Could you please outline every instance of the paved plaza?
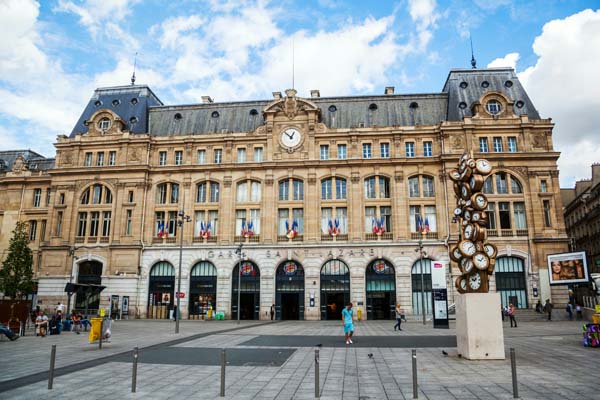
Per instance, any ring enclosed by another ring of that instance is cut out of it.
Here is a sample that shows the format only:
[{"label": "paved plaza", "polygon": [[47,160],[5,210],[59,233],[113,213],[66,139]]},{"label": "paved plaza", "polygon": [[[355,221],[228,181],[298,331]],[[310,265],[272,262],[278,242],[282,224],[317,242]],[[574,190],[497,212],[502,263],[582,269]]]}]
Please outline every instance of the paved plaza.
[{"label": "paved plaza", "polygon": [[[355,345],[346,346],[341,335],[341,323],[333,321],[297,322],[243,321],[239,326],[233,321],[182,321],[180,335],[174,334],[174,323],[167,321],[114,321],[112,340],[101,349],[87,342],[87,335],[76,335],[70,332],[44,338],[25,336],[14,342],[0,341],[3,369],[0,379],[0,399],[54,398],[67,399],[183,399],[188,398],[207,399],[218,398],[220,385],[220,349],[227,348],[226,399],[311,399],[315,397],[314,350],[320,351],[320,395],[322,399],[409,399],[413,398],[411,350],[417,349],[419,399],[511,399],[512,393],[510,361],[468,361],[457,356],[455,329],[441,330],[413,320],[403,325],[403,332],[393,332],[391,321],[373,321],[357,323]],[[598,399],[597,370],[600,350],[582,347],[581,322],[559,321],[520,322],[518,329],[504,325],[506,351],[512,347],[516,350],[520,398],[527,399]],[[57,345],[56,374],[52,391],[47,390],[47,373],[52,343]],[[140,347],[136,393],[131,393],[132,347]]]}]

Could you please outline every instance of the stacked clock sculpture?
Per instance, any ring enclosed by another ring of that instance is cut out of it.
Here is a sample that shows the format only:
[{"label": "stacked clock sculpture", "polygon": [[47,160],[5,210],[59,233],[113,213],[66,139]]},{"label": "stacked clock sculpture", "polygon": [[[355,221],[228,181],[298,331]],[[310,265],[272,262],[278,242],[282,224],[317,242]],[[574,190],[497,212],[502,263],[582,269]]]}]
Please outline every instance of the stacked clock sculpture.
[{"label": "stacked clock sculpture", "polygon": [[455,220],[459,223],[459,240],[457,244],[450,247],[450,258],[458,264],[461,274],[455,281],[456,288],[461,293],[487,293],[489,289],[489,275],[493,274],[497,249],[494,245],[486,241],[487,234],[486,229],[488,218],[486,211],[488,204],[487,196],[481,192],[486,178],[492,171],[492,166],[487,160],[483,159],[476,160],[466,152],[460,158],[458,168],[450,171],[449,175],[453,182],[454,189],[457,199],[457,206],[454,211]]}]

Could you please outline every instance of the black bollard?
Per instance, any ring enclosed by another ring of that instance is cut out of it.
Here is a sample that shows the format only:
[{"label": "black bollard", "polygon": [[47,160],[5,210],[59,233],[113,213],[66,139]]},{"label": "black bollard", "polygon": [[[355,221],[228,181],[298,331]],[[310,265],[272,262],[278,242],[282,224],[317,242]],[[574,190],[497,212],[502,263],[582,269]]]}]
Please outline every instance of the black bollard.
[{"label": "black bollard", "polygon": [[53,382],[55,365],[56,349],[56,345],[52,345],[51,352],[50,367],[49,371],[48,384],[48,388],[49,390],[53,388]]},{"label": "black bollard", "polygon": [[319,349],[316,349],[315,352],[315,398],[320,398],[320,385],[319,380],[320,376],[319,371],[319,365],[320,361],[319,356]]},{"label": "black bollard", "polygon": [[133,351],[133,356],[132,377],[132,383],[131,392],[134,393],[136,392],[137,378],[138,357],[138,351],[139,351],[138,347],[135,347]]},{"label": "black bollard", "polygon": [[222,348],[221,355],[221,372],[220,393],[220,397],[225,397],[225,390],[226,370],[226,350]]},{"label": "black bollard", "polygon": [[418,387],[417,366],[417,360],[416,351],[414,348],[412,351],[412,368],[413,388],[413,399],[418,399]]},{"label": "black bollard", "polygon": [[518,391],[517,373],[516,366],[516,361],[515,350],[514,348],[510,348],[511,369],[512,377],[513,394],[513,398],[519,398]]}]

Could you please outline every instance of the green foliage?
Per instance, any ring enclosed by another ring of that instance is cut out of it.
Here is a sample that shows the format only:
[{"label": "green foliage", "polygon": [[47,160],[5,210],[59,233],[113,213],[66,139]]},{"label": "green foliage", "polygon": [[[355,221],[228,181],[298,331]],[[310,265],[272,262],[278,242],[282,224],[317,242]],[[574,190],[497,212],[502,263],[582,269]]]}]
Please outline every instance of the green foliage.
[{"label": "green foliage", "polygon": [[21,222],[17,222],[9,245],[8,254],[2,265],[0,272],[0,291],[13,299],[22,298],[29,294],[33,291],[34,284],[33,279],[33,254],[28,245],[27,223]]}]

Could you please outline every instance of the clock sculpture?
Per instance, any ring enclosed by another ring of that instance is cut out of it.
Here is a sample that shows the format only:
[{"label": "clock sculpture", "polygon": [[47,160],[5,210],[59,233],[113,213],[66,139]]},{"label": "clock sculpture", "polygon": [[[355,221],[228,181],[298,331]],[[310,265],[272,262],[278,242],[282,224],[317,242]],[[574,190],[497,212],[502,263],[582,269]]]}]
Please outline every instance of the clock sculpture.
[{"label": "clock sculpture", "polygon": [[494,245],[486,241],[487,234],[486,229],[488,218],[486,211],[488,201],[485,194],[481,192],[486,178],[492,171],[492,166],[486,159],[475,160],[469,153],[464,153],[459,160],[458,168],[450,171],[449,175],[452,181],[457,199],[457,206],[454,211],[454,218],[459,224],[459,240],[457,244],[450,247],[450,258],[458,264],[461,274],[455,281],[455,285],[459,293],[487,293],[489,289],[489,276],[493,274],[497,249]]}]

